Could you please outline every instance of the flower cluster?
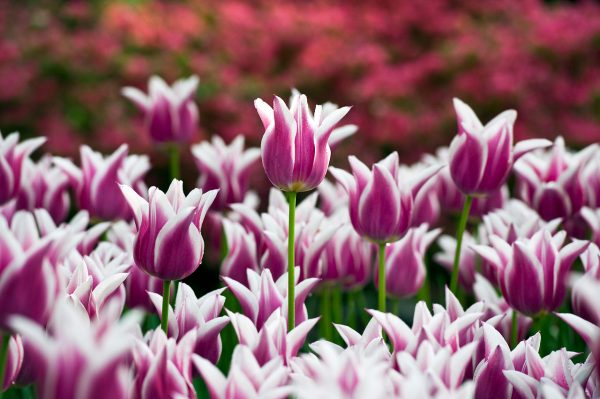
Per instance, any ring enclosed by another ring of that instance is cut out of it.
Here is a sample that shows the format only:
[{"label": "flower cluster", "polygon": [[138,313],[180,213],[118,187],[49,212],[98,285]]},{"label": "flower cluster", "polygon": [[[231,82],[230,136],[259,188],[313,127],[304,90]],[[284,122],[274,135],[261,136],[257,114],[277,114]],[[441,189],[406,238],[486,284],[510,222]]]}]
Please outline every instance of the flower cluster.
[{"label": "flower cluster", "polygon": [[[34,390],[40,398],[224,398],[449,398],[594,398],[600,396],[596,358],[600,353],[600,307],[595,299],[600,285],[600,216],[597,168],[600,147],[594,144],[578,152],[567,150],[563,139],[514,141],[515,111],[505,111],[484,126],[469,105],[454,99],[459,128],[451,145],[413,165],[402,165],[397,151],[370,166],[350,155],[351,173],[330,165],[332,150],[357,129],[344,121],[351,108],[326,103],[311,110],[306,96],[294,90],[289,106],[276,96],[272,107],[258,98],[254,104],[265,129],[261,149],[246,146],[242,135],[228,143],[219,137],[189,147],[199,171],[195,189],[184,189],[184,180],[173,179],[166,190],[145,184],[150,158],[131,154],[124,143],[107,157],[82,145],[79,166],[69,159],[45,154],[37,162],[31,158],[44,139],[20,140],[18,133],[0,137],[0,371],[2,390]],[[193,93],[197,79],[181,81],[170,88],[159,78],[151,78],[149,98],[130,88],[123,92],[146,112],[147,133],[156,143],[183,146],[198,123]],[[260,156],[266,176],[273,186],[263,207],[249,177]],[[461,210],[456,238],[447,234],[450,214]],[[517,198],[510,198],[507,181],[515,173]]]}]

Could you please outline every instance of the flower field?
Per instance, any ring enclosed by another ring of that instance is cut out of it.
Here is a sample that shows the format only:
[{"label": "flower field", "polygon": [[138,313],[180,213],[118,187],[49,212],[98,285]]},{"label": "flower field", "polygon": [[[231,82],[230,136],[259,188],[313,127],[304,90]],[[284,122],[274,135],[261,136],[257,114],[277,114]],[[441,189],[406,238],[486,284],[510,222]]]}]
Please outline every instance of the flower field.
[{"label": "flower field", "polygon": [[600,6],[591,2],[461,2],[323,1],[293,2],[188,0],[179,2],[98,0],[87,2],[7,2],[0,4],[0,76],[5,83],[0,95],[0,398],[88,399],[105,398],[226,398],[493,398],[572,399],[600,397],[600,301],[600,50]]}]

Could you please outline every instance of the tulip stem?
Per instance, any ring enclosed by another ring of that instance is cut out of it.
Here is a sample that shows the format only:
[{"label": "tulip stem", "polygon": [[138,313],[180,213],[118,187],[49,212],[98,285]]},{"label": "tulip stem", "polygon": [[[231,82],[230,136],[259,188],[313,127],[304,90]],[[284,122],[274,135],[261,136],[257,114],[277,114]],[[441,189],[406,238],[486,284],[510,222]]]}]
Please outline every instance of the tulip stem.
[{"label": "tulip stem", "polygon": [[513,309],[512,311],[512,315],[511,336],[511,349],[513,349],[517,346],[518,340],[518,313],[517,311]]},{"label": "tulip stem", "polygon": [[332,323],[344,323],[343,316],[343,305],[342,292],[340,287],[337,284],[332,287],[332,306],[333,310],[332,315]]},{"label": "tulip stem", "polygon": [[170,285],[170,281],[166,279],[163,283],[163,296],[162,309],[161,328],[167,335],[168,331],[168,315],[169,305]]},{"label": "tulip stem", "polygon": [[294,249],[295,241],[295,213],[297,193],[292,191],[288,193],[289,204],[288,235],[288,332],[292,330],[295,326],[295,268],[295,247]]},{"label": "tulip stem", "polygon": [[325,285],[323,290],[321,294],[321,334],[322,338],[330,341],[332,336],[331,331],[332,314],[331,303],[331,291],[332,287]]},{"label": "tulip stem", "polygon": [[7,359],[8,355],[10,338],[10,333],[4,332],[2,336],[2,341],[0,349],[0,399],[3,397],[4,391],[4,382],[6,367]]},{"label": "tulip stem", "polygon": [[379,246],[378,263],[379,261],[378,280],[379,284],[378,291],[378,307],[379,311],[384,312],[386,311],[386,283],[385,260],[385,243],[380,243]]},{"label": "tulip stem", "polygon": [[466,228],[467,223],[469,214],[473,199],[473,197],[469,195],[466,195],[463,210],[459,222],[457,232],[457,236],[456,249],[453,266],[452,272],[450,289],[456,296],[458,288],[459,268],[463,235]]},{"label": "tulip stem", "polygon": [[175,143],[170,143],[167,148],[169,155],[169,168],[171,180],[180,178],[180,157],[179,146]]}]

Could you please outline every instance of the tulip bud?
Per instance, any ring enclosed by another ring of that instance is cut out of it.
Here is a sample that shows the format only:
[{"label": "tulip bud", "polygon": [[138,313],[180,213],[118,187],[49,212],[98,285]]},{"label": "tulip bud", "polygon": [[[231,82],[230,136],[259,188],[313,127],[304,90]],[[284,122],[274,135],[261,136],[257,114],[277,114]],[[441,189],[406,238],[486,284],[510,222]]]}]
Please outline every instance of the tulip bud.
[{"label": "tulip bud", "polygon": [[519,143],[513,147],[513,126],[517,116],[516,111],[512,110],[505,111],[497,116],[485,126],[480,121],[472,109],[460,100],[455,98],[454,105],[458,122],[458,134],[453,140],[450,147],[450,174],[457,187],[466,195],[482,195],[492,193],[500,189],[505,182],[515,160],[531,150],[551,145],[550,141],[543,139],[526,140]]},{"label": "tulip bud", "polygon": [[197,130],[198,120],[198,109],[193,100],[199,81],[198,77],[194,76],[176,81],[172,86],[168,86],[164,80],[157,76],[152,76],[149,81],[147,95],[137,88],[129,87],[123,88],[121,92],[123,96],[129,99],[144,113],[146,128],[153,140],[160,143],[169,142],[188,142]]},{"label": "tulip bud", "polygon": [[317,106],[314,115],[309,111],[306,95],[294,96],[289,109],[281,98],[275,97],[272,108],[266,103],[259,99],[255,100],[255,105],[265,129],[261,145],[262,162],[267,176],[273,185],[283,191],[300,192],[312,190],[318,186],[324,178],[328,168],[331,152],[329,144],[329,140],[337,124],[346,114],[350,108],[344,107],[325,115],[321,106]]},{"label": "tulip bud", "polygon": [[204,249],[204,241],[200,232],[204,218],[208,209],[216,197],[218,190],[212,190],[204,194],[198,189],[192,190],[186,197],[183,191],[183,183],[178,180],[173,180],[166,194],[155,187],[149,188],[148,201],[138,195],[131,187],[122,185],[120,187],[133,212],[137,230],[137,234],[134,246],[134,260],[136,265],[150,275],[165,280],[179,280],[188,276],[196,270],[202,261]]}]

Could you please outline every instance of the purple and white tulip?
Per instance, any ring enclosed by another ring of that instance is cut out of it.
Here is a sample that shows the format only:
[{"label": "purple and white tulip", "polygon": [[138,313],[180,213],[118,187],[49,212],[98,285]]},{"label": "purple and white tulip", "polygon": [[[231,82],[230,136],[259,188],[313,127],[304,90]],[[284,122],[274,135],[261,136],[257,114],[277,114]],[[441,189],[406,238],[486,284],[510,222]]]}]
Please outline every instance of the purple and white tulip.
[{"label": "purple and white tulip", "polygon": [[180,79],[170,86],[161,78],[153,75],[148,82],[148,95],[135,87],[126,87],[121,90],[122,95],[130,100],[144,113],[146,128],[151,138],[157,143],[172,142],[182,143],[189,141],[197,130],[199,115],[197,106],[193,99],[199,82],[198,76],[192,76],[186,79]]}]

